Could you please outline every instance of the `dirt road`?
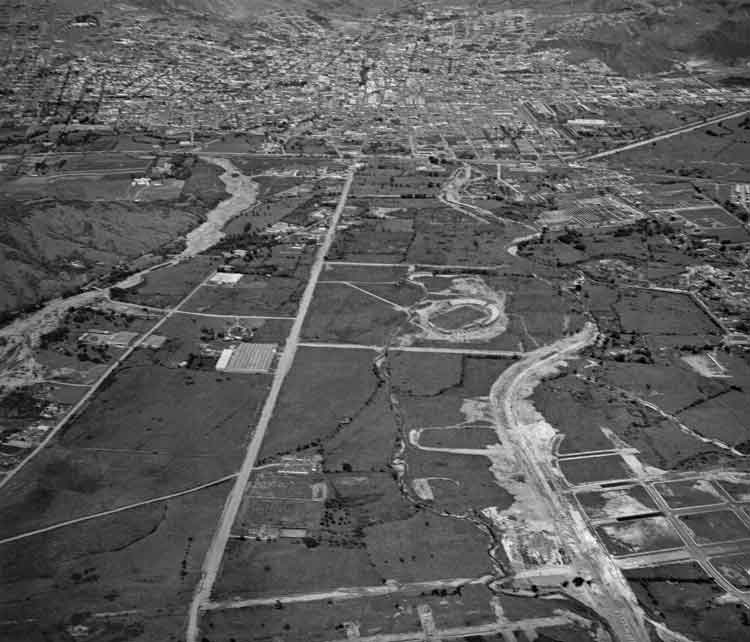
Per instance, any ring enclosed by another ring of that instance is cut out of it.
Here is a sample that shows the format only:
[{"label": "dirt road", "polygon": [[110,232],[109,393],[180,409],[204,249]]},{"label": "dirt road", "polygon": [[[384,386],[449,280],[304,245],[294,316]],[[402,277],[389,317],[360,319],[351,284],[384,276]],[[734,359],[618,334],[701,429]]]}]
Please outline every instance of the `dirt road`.
[{"label": "dirt road", "polygon": [[576,508],[554,484],[554,476],[547,467],[549,442],[543,434],[538,418],[531,416],[525,400],[542,377],[567,358],[573,357],[596,338],[597,330],[591,323],[580,332],[534,351],[504,371],[493,386],[490,396],[495,416],[497,432],[501,442],[508,445],[527,481],[527,491],[533,498],[536,516],[543,516],[548,530],[559,535],[571,560],[571,566],[592,579],[592,587],[586,594],[586,603],[609,622],[619,642],[648,642],[649,636],[643,621],[643,616],[627,583],[614,563],[583,524]]}]

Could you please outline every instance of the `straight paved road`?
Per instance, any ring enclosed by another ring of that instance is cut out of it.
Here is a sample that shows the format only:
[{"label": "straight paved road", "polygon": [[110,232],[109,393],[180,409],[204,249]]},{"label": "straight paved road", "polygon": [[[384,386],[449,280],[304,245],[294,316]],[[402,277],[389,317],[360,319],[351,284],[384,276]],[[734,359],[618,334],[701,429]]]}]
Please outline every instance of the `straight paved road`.
[{"label": "straight paved road", "polygon": [[741,110],[721,115],[704,121],[693,123],[647,139],[599,153],[584,157],[580,160],[587,161],[596,160],[609,157],[619,153],[635,149],[680,135],[730,119],[735,119],[750,114],[750,110]]},{"label": "straight paved road", "polygon": [[231,528],[238,513],[243,495],[256,461],[263,440],[272,416],[284,381],[291,368],[299,343],[300,333],[327,255],[331,247],[339,221],[350,191],[356,168],[351,168],[322,245],[319,248],[296,317],[277,367],[273,382],[235,483],[228,497],[215,533],[203,564],[202,574],[190,607],[186,638],[186,642],[197,642],[199,635],[199,614],[204,605],[208,603],[231,532]]}]

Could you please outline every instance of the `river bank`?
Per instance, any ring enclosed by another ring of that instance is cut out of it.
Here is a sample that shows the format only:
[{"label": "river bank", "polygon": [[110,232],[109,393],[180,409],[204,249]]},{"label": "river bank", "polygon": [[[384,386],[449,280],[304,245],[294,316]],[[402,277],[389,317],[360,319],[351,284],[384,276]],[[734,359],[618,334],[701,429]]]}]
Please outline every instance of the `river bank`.
[{"label": "river bank", "polygon": [[177,257],[181,259],[190,258],[208,249],[220,241],[224,236],[223,229],[231,220],[255,204],[258,192],[258,184],[248,177],[242,174],[238,168],[228,159],[208,156],[200,158],[224,169],[224,173],[219,177],[230,197],[222,201],[212,210],[207,215],[207,220],[186,235],[186,249]]}]

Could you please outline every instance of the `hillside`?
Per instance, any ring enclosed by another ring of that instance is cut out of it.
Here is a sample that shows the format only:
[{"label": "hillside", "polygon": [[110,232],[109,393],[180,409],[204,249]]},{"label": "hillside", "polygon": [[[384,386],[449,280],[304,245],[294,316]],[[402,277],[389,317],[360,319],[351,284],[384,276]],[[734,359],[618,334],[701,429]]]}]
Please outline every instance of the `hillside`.
[{"label": "hillside", "polygon": [[4,214],[0,221],[0,263],[3,267],[0,277],[0,315],[76,288],[97,276],[105,273],[122,261],[134,258],[168,244],[199,223],[199,215],[190,211],[151,204],[147,207],[125,202],[97,203],[75,202],[50,202],[31,206],[6,199],[1,205]]},{"label": "hillside", "polygon": [[543,40],[536,46],[541,49],[554,47],[568,49],[575,60],[598,58],[620,74],[632,75],[673,70],[676,63],[688,63],[700,60],[725,64],[736,64],[750,57],[750,3],[745,0],[726,0],[708,3],[697,0],[687,0],[677,3],[660,0],[652,2],[613,0],[594,0],[576,4],[574,13],[570,14],[570,3],[553,1],[546,4],[549,12],[541,21],[547,25]]},{"label": "hillside", "polygon": [[0,183],[0,266],[0,319],[15,311],[70,291],[103,275],[124,262],[132,267],[135,259],[154,252],[149,262],[157,262],[161,253],[181,251],[184,235],[205,220],[205,213],[227,196],[219,177],[221,169],[199,161],[192,167],[190,177],[183,183],[179,181],[159,193],[155,187],[153,196],[135,200],[132,194],[115,179],[101,178],[91,181],[48,181],[24,177]]},{"label": "hillside", "polygon": [[[394,10],[393,0],[162,0],[140,2],[144,7],[165,12],[172,11],[182,11],[198,13],[220,19],[242,21],[260,17],[266,14],[276,12],[309,13],[328,17],[332,15],[359,16],[365,17],[386,10]],[[396,4],[399,10],[416,3],[410,2],[401,2]]]}]

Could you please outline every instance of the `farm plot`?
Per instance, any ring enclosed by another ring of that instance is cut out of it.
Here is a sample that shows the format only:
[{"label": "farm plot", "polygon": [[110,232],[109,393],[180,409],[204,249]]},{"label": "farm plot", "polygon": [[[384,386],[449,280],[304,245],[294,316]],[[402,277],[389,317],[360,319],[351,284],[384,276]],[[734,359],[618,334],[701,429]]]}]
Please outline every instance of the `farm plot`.
[{"label": "farm plot", "polygon": [[389,266],[351,265],[331,263],[326,263],[320,278],[323,281],[348,281],[362,283],[368,283],[389,282],[394,284],[405,280],[409,271],[409,266]]},{"label": "farm plot", "polygon": [[420,295],[417,289],[410,285],[392,286],[386,290],[381,285],[380,294],[376,294],[372,285],[360,283],[319,283],[303,329],[303,338],[312,341],[329,341],[381,346],[386,344],[391,336],[407,323],[407,315],[405,310],[397,309],[399,304],[392,300],[404,297],[397,289],[407,290],[407,294],[418,300]]},{"label": "farm plot", "polygon": [[728,493],[733,500],[740,502],[750,502],[750,480],[738,479],[723,479],[719,481],[720,486]]},{"label": "farm plot", "polygon": [[645,147],[628,151],[614,157],[614,164],[637,168],[644,172],[647,168],[659,173],[668,173],[683,177],[709,178],[720,181],[733,182],[750,182],[750,173],[743,162],[750,153],[750,139],[747,128],[740,119],[724,120],[720,126],[713,126],[692,132],[688,135],[676,136]]},{"label": "farm plot", "polygon": [[153,365],[148,354],[140,352],[133,354],[96,395],[86,409],[44,450],[0,492],[0,534],[7,536],[194,487],[233,473],[239,464],[243,446],[249,437],[270,383],[270,376],[256,377],[250,384],[247,377],[217,376],[213,373],[172,369]]},{"label": "farm plot", "polygon": [[738,589],[742,591],[750,591],[750,554],[745,553],[724,556],[711,559],[712,564],[722,575],[727,580]]},{"label": "farm plot", "polygon": [[645,553],[682,547],[683,543],[679,535],[666,518],[661,516],[655,516],[603,525],[596,528],[596,532],[607,550],[616,556]]},{"label": "farm plot", "polygon": [[221,351],[240,342],[275,343],[282,349],[292,325],[292,320],[272,319],[243,319],[230,316],[224,317],[209,317],[186,314],[176,314],[166,321],[158,331],[169,339],[156,353],[157,360],[166,366],[173,367],[185,364],[190,368],[213,369]]},{"label": "farm plot", "polygon": [[[0,593],[4,596],[0,605],[0,638],[13,642],[69,639],[71,627],[77,626],[95,639],[125,639],[137,632],[143,640],[178,640],[183,636],[185,619],[195,585],[200,576],[202,562],[227,492],[228,484],[219,486],[171,500],[138,508],[83,524],[72,526],[26,540],[0,546]],[[100,617],[99,613],[112,613],[112,617]]]},{"label": "farm plot", "polygon": [[623,297],[615,306],[623,332],[630,334],[705,336],[719,336],[721,331],[706,313],[687,295],[641,290],[624,291]]},{"label": "farm plot", "polygon": [[750,453],[750,427],[747,422],[747,418],[750,411],[750,399],[747,394],[733,388],[721,396],[706,399],[701,403],[688,408],[679,414],[680,419],[702,435],[706,437],[719,440],[724,443],[733,446],[742,453]]},{"label": "farm plot", "polygon": [[689,369],[628,363],[606,362],[597,378],[604,385],[595,386],[572,375],[542,382],[532,397],[537,408],[564,436],[559,448],[561,454],[609,449],[614,445],[605,432],[609,430],[630,446],[638,449],[640,459],[646,464],[665,470],[701,470],[719,465],[739,465],[738,459],[723,449],[687,431],[674,420],[666,418],[659,413],[610,387],[623,388],[644,399],[651,399],[652,393],[659,393],[655,401],[666,412],[677,412],[683,407],[725,388],[725,384],[712,380],[701,379]]},{"label": "farm plot", "polygon": [[112,298],[120,301],[158,308],[167,308],[175,306],[180,301],[205,278],[211,273],[217,262],[207,257],[195,257],[194,259],[174,265],[151,271],[138,283],[127,289],[112,288]]},{"label": "farm plot", "polygon": [[442,428],[426,429],[421,432],[419,440],[419,446],[429,448],[458,449],[483,449],[489,446],[498,444],[498,437],[494,428],[478,425],[467,425],[462,427],[450,428]]},{"label": "farm plot", "polygon": [[643,486],[636,485],[628,487],[601,491],[580,492],[575,495],[589,519],[596,520],[614,520],[633,515],[652,513],[657,510],[657,506]]},{"label": "farm plot", "polygon": [[[385,217],[360,218],[339,233],[329,256],[329,260],[355,261],[381,263],[412,263],[478,266],[498,266],[509,259],[506,248],[510,242],[528,231],[520,225],[492,222],[488,224],[479,222],[435,202],[433,207],[399,209]],[[395,206],[400,206],[403,199],[395,201]]]},{"label": "farm plot", "polygon": [[732,510],[717,510],[686,515],[682,515],[678,518],[688,527],[694,540],[699,544],[709,544],[750,538],[750,528]]},{"label": "farm plot", "polygon": [[645,400],[658,395],[658,407],[669,413],[676,414],[689,407],[697,406],[709,399],[722,396],[731,390],[729,381],[724,380],[708,379],[700,375],[684,364],[681,359],[672,359],[652,364],[626,363],[609,361],[605,362],[601,373],[602,382],[624,389]]},{"label": "farm plot", "polygon": [[428,353],[395,352],[388,357],[393,385],[399,397],[405,429],[409,430],[430,427],[452,426],[482,419],[491,421],[486,398],[496,380],[504,370],[512,364],[511,359]]},{"label": "farm plot", "polygon": [[245,541],[232,539],[226,549],[221,573],[214,588],[213,599],[238,596],[248,597],[279,596],[336,589],[340,587],[373,586],[382,584],[383,579],[370,563],[367,550],[359,546],[348,546],[319,543],[313,540]]},{"label": "farm plot", "polygon": [[457,578],[477,578],[491,571],[491,560],[487,553],[488,540],[484,534],[468,521],[441,516],[422,511],[409,519],[365,528],[365,539],[368,553],[378,573],[387,579],[392,579],[401,582],[413,582]]},{"label": "farm plot", "polygon": [[454,515],[464,516],[473,511],[480,511],[489,507],[495,507],[502,510],[511,506],[513,502],[513,497],[498,484],[490,469],[491,463],[489,459],[481,456],[462,455],[453,453],[426,452],[413,449],[408,449],[405,455],[407,471],[405,478],[411,487],[415,497],[435,509]]},{"label": "farm plot", "polygon": [[414,633],[421,630],[419,618],[414,605],[398,594],[345,600],[291,603],[283,604],[282,611],[273,606],[260,606],[244,609],[211,610],[203,616],[202,634],[214,642],[230,642],[234,640],[246,640],[250,642],[267,642],[274,639],[283,642],[323,642],[346,638],[346,631],[356,626],[361,636]]},{"label": "farm plot", "polygon": [[747,619],[749,614],[747,608],[731,603],[722,602],[718,599],[725,593],[695,562],[690,562],[628,570],[623,571],[640,604],[650,618],[691,639],[699,639],[708,642],[722,642],[726,640],[740,640],[747,636]]},{"label": "farm plot", "polygon": [[[346,452],[347,462],[356,470],[368,470],[373,466],[380,468],[390,461],[391,447],[396,434],[382,385],[373,372],[374,352],[367,350],[301,348],[297,353],[294,365],[282,389],[278,405],[261,448],[260,459],[261,464],[285,454],[320,448],[323,443],[336,438],[340,433],[342,442],[338,452]],[[368,451],[356,438],[363,433],[372,435],[373,451]]]},{"label": "farm plot", "polygon": [[627,479],[634,475],[620,455],[605,455],[563,460],[559,461],[560,470],[570,485],[575,485],[596,482],[596,483]]},{"label": "farm plot", "polygon": [[681,508],[717,504],[724,503],[724,499],[721,493],[707,480],[689,480],[664,483],[657,483],[653,485],[671,508]]},{"label": "farm plot", "polygon": [[290,316],[296,314],[298,303],[305,288],[307,275],[306,268],[301,268],[292,276],[258,276],[244,275],[238,283],[232,286],[216,285],[205,285],[193,295],[184,307],[185,311],[223,315],[272,316]]}]

